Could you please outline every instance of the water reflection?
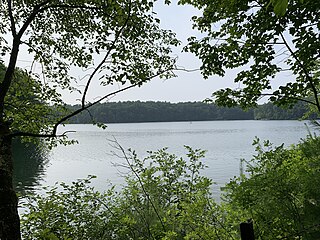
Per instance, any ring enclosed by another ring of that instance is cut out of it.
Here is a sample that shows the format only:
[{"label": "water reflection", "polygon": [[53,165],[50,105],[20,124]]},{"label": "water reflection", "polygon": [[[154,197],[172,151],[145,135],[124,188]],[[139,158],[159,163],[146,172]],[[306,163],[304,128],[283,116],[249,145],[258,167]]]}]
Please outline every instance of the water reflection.
[{"label": "water reflection", "polygon": [[48,152],[46,148],[40,144],[37,145],[29,143],[23,143],[18,139],[14,139],[13,144],[13,150],[14,172],[14,184],[16,191],[23,194],[25,191],[34,189],[35,187],[40,185],[40,181],[43,180],[48,163]]}]

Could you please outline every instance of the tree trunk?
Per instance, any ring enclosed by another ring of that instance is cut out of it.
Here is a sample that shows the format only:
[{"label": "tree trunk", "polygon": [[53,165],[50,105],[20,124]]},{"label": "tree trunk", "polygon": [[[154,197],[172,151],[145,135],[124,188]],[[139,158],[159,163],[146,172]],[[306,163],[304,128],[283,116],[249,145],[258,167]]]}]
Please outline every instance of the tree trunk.
[{"label": "tree trunk", "polygon": [[11,137],[6,136],[10,133],[9,124],[0,122],[0,240],[21,240],[20,227],[20,222],[18,212],[18,199],[14,190],[13,185],[13,169],[12,148],[12,144]]}]

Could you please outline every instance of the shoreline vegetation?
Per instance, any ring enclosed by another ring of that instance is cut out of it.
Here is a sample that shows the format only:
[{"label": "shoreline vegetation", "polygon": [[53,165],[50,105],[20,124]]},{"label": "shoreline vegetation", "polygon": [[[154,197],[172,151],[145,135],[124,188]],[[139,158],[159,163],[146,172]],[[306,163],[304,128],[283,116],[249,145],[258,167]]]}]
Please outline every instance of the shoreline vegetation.
[{"label": "shoreline vegetation", "polygon": [[239,224],[250,219],[254,219],[254,234],[260,239],[320,239],[319,224],[319,202],[320,138],[310,135],[299,143],[286,148],[283,144],[275,147],[268,141],[261,141],[256,138],[253,144],[257,150],[253,158],[245,161],[246,173],[232,179],[224,186],[221,204],[215,201],[210,191],[213,180],[200,174],[207,166],[201,161],[205,156],[205,150],[186,147],[186,156],[177,156],[164,149],[149,152],[147,157],[141,158],[132,150],[126,151],[118,144],[119,153],[125,160],[124,167],[130,170],[124,177],[126,181],[118,191],[113,184],[104,192],[97,191],[90,183],[94,176],[74,181],[70,184],[62,183],[43,189],[44,193],[36,193],[27,196],[28,200],[22,206],[29,211],[21,216],[21,227],[23,239],[29,240],[40,239],[56,240],[61,239],[99,239],[103,240],[128,239],[161,239],[165,240],[188,239],[240,239]]},{"label": "shoreline vegetation", "polygon": [[[271,103],[267,103],[260,105],[253,109],[243,110],[239,107],[227,108],[229,107],[220,107],[214,104],[209,104],[201,102],[181,102],[177,103],[146,101],[148,102],[136,101],[127,101],[125,102],[109,102],[95,105],[88,112],[84,112],[70,119],[69,123],[76,124],[81,124],[92,123],[92,121],[104,123],[128,123],[151,122],[163,122],[186,121],[202,121],[225,120],[297,120],[303,118],[309,110],[307,104],[299,102],[291,108],[285,109],[277,107]],[[77,108],[78,105],[68,106],[71,111]]]}]

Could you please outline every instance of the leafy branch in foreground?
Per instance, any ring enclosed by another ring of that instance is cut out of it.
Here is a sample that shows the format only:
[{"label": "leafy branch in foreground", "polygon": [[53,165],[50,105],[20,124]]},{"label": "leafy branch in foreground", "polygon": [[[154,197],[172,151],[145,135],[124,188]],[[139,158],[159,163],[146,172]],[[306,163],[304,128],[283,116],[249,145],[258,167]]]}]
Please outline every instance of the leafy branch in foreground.
[{"label": "leafy branch in foreground", "polygon": [[[194,27],[205,34],[203,38],[190,37],[185,50],[194,53],[202,62],[201,70],[204,77],[207,78],[212,75],[225,76],[227,69],[234,69],[238,72],[234,80],[238,87],[218,90],[213,95],[216,103],[226,106],[239,105],[244,108],[255,106],[262,96],[269,96],[269,100],[280,106],[291,106],[298,100],[307,102],[316,108],[316,112],[320,113],[319,92],[319,63],[320,28],[318,19],[320,18],[320,2],[309,0],[279,0],[215,1],[210,2],[181,0],[180,4],[190,4],[202,10],[202,16],[193,16]],[[285,69],[286,74],[282,74]]]}]

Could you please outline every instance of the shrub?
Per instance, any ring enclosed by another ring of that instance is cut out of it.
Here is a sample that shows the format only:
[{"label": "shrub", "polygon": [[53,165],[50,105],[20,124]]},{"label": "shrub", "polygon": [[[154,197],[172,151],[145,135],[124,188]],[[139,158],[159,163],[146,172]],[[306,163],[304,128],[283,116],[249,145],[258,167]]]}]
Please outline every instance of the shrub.
[{"label": "shrub", "polygon": [[120,191],[116,191],[114,186],[104,193],[97,192],[89,185],[92,177],[74,182],[70,186],[64,183],[47,189],[45,195],[37,194],[31,196],[25,206],[30,210],[22,216],[22,231],[24,239],[168,239],[224,239],[225,234],[238,236],[237,228],[231,225],[227,227],[222,222],[226,217],[226,211],[219,207],[212,198],[210,191],[212,180],[201,175],[201,171],[205,166],[200,160],[204,155],[205,151],[195,150],[186,146],[188,161],[169,153],[164,149],[154,152],[149,152],[149,156],[141,160],[131,151],[129,155],[120,148],[124,155],[130,172],[125,178],[126,183]]},{"label": "shrub", "polygon": [[258,239],[320,239],[320,165],[320,138],[310,136],[305,140],[287,149],[282,146],[274,147],[267,141],[262,144],[257,140],[255,142],[257,154],[248,164],[248,176],[242,175],[241,177],[233,179],[227,186],[225,199],[232,208],[242,212],[242,215],[254,220],[255,226],[255,234]]},{"label": "shrub", "polygon": [[152,152],[145,159],[139,159],[134,151],[127,153],[119,146],[123,156],[129,173],[125,177],[125,184],[119,191],[112,185],[105,193],[96,192],[90,185],[92,177],[74,182],[69,185],[63,183],[47,189],[45,195],[37,194],[31,195],[25,205],[28,210],[22,217],[22,231],[24,239],[45,239],[49,240],[62,239],[161,239],[165,240],[188,239],[239,239],[239,223],[253,219],[256,239],[320,239],[320,138],[310,136],[299,144],[286,148],[282,145],[274,148],[268,140],[262,144],[257,138],[254,143],[257,153],[247,165],[247,173],[230,181],[226,186],[223,201],[218,205],[213,199],[210,191],[213,181],[200,173],[205,167],[201,160],[204,156],[204,151],[187,147],[187,160],[168,153],[166,149]]}]

